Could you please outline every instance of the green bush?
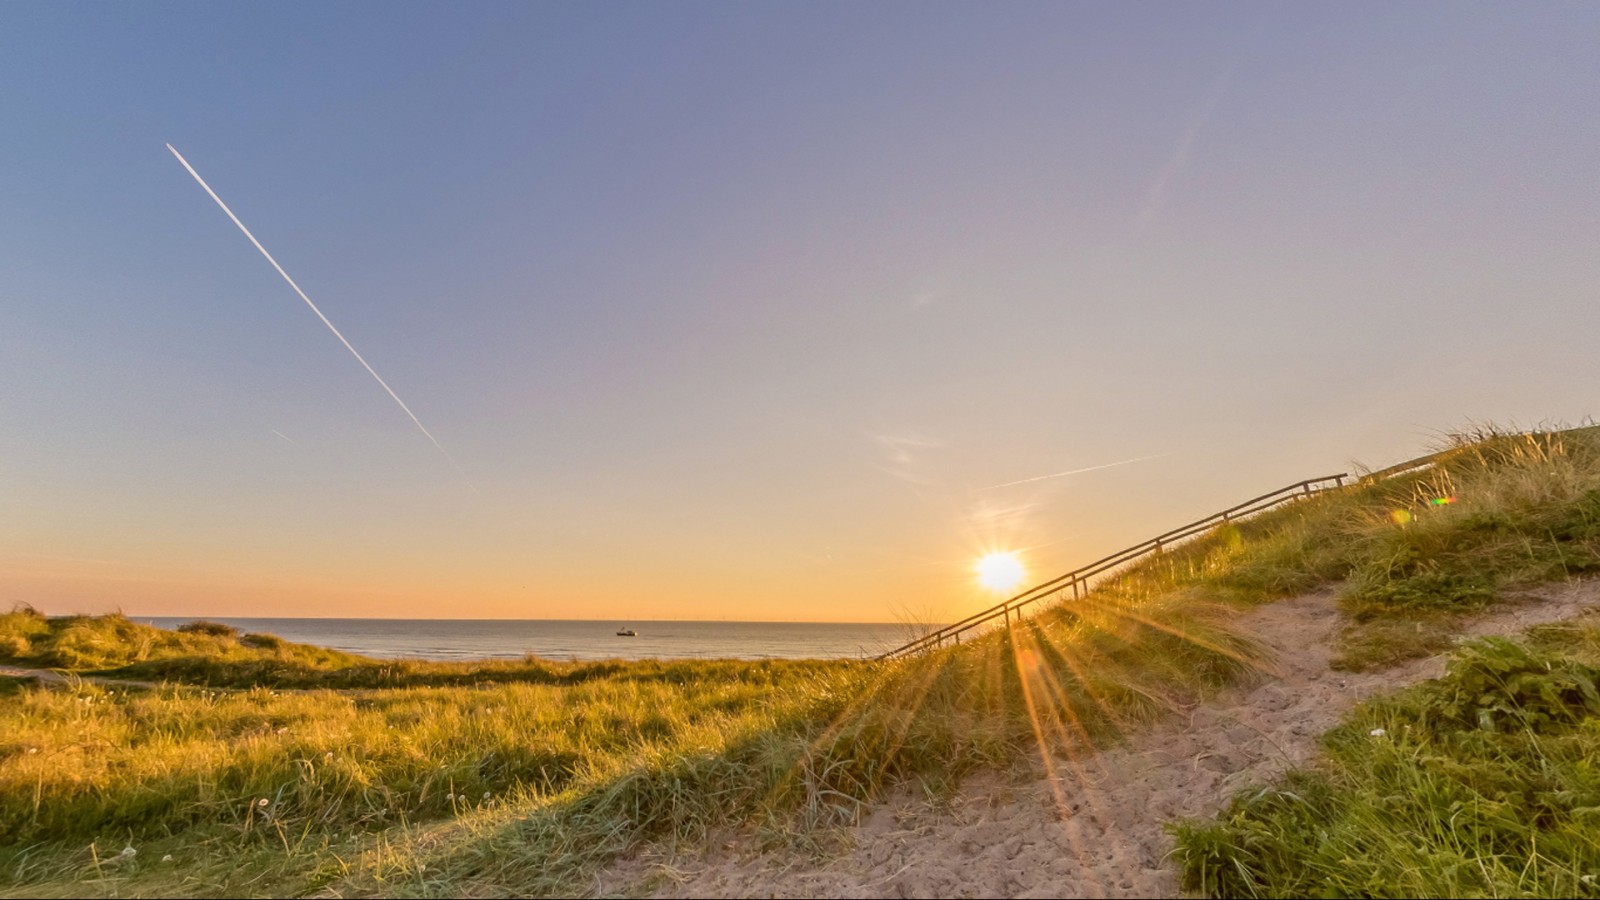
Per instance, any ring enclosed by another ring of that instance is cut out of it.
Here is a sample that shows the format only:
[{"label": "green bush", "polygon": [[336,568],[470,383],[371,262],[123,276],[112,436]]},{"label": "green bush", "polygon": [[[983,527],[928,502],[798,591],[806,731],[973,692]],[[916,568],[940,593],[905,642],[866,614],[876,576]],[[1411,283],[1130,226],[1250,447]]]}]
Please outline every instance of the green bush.
[{"label": "green bush", "polygon": [[1421,723],[1437,731],[1476,727],[1487,731],[1530,730],[1542,733],[1557,725],[1569,725],[1600,712],[1600,669],[1571,658],[1537,654],[1521,643],[1493,636],[1464,645],[1451,660],[1447,679],[1429,697]]},{"label": "green bush", "polygon": [[1358,622],[1363,622],[1404,612],[1444,610],[1449,611],[1472,611],[1488,605],[1495,598],[1495,588],[1486,577],[1466,573],[1433,570],[1395,577],[1360,577],[1347,595],[1346,608]]},{"label": "green bush", "polygon": [[239,634],[238,629],[222,623],[204,620],[196,620],[179,626],[176,630],[181,633],[190,634],[196,634],[219,638],[237,638]]},{"label": "green bush", "polygon": [[290,646],[289,642],[276,635],[261,633],[249,633],[240,638],[240,643],[247,647],[269,650],[281,650]]},{"label": "green bush", "polygon": [[30,639],[19,634],[0,635],[0,660],[13,661],[25,659],[32,655],[32,647]]}]

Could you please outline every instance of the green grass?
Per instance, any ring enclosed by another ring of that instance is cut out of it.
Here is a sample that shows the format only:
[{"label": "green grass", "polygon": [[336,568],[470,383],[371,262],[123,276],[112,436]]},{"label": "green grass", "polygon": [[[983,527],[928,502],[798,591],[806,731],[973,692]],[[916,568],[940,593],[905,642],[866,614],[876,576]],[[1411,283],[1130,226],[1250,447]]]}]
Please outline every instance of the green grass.
[{"label": "green grass", "polygon": [[[1212,609],[1106,607],[1071,619],[1021,628],[1014,644],[998,635],[949,652],[889,666],[859,668],[866,676],[847,694],[832,690],[833,701],[714,751],[659,759],[593,790],[573,794],[526,817],[486,817],[388,844],[365,855],[359,871],[340,882],[340,890],[363,894],[569,893],[596,861],[650,840],[696,844],[716,827],[739,827],[759,840],[791,846],[826,846],[830,828],[850,823],[891,784],[920,784],[930,797],[945,796],[965,774],[981,768],[1008,768],[1037,747],[1084,747],[1114,735],[1130,722],[1154,718],[1235,676],[1247,666],[1247,646],[1219,629]],[[1148,665],[1152,652],[1168,664]]]},{"label": "green grass", "polygon": [[1175,829],[1185,888],[1215,897],[1450,896],[1598,897],[1600,883],[1600,618],[1538,629],[1523,642],[1492,638],[1467,644],[1453,655],[1446,678],[1362,706],[1325,737],[1326,759],[1315,768],[1296,770],[1271,786],[1240,795],[1217,821],[1185,823]]},{"label": "green grass", "polygon": [[353,694],[327,691],[281,693],[266,689],[230,693],[177,687],[127,691],[82,684],[73,689],[23,691],[0,712],[0,843],[165,833],[206,822],[244,830],[264,817],[289,828],[308,823],[363,827],[437,818],[513,790],[545,796],[616,775],[614,768],[665,753],[683,753],[723,746],[751,729],[765,729],[839,689],[853,677],[847,666],[824,663],[729,663],[705,666],[700,678],[686,683],[617,679],[592,681],[568,688],[518,684],[491,689],[419,688]]},{"label": "green grass", "polygon": [[1218,529],[1150,561],[1097,591],[1126,596],[1179,593],[1220,602],[1253,604],[1321,589],[1335,590],[1352,624],[1342,638],[1337,667],[1355,670],[1381,667],[1444,650],[1465,619],[1523,587],[1600,573],[1600,428],[1513,435],[1486,430],[1452,439],[1429,469],[1369,480]]},{"label": "green grass", "polygon": [[0,617],[0,661],[23,666],[101,673],[159,673],[153,666],[185,663],[210,665],[212,671],[232,677],[274,664],[298,670],[333,672],[373,661],[327,649],[285,642],[273,635],[240,635],[233,629],[217,623],[195,622],[173,632],[134,622],[121,615],[45,617],[23,604]]},{"label": "green grass", "polygon": [[0,690],[0,895],[554,895],[584,893],[606,862],[647,842],[693,845],[726,828],[774,845],[819,848],[890,788],[902,784],[939,799],[973,771],[1013,767],[1040,753],[1083,753],[1255,671],[1258,652],[1232,625],[1238,608],[1312,590],[1337,589],[1354,625],[1344,639],[1347,666],[1381,666],[1441,647],[1465,617],[1519,586],[1600,569],[1600,434],[1590,429],[1540,435],[1479,435],[1447,449],[1434,469],[1368,482],[1214,530],[1103,583],[1084,601],[1050,608],[1009,632],[998,631],[932,654],[893,663],[737,661],[453,664],[369,659],[203,624],[175,634],[116,616],[48,619],[23,608],[0,618],[0,661],[159,683],[147,691],[79,682],[55,689],[12,680]]},{"label": "green grass", "polygon": [[[718,826],[751,829],[767,840],[805,847],[850,821],[893,784],[911,783],[938,797],[975,769],[1012,766],[1040,746],[1088,746],[1194,700],[1248,668],[1252,648],[1228,631],[1221,607],[1154,598],[1087,603],[1077,615],[1046,618],[942,653],[893,664],[850,662],[621,662],[563,666],[530,660],[510,666],[436,665],[411,674],[469,685],[293,690],[278,669],[263,668],[251,648],[222,643],[217,658],[187,659],[196,641],[228,642],[227,634],[152,635],[117,617],[58,624],[23,611],[12,615],[38,655],[56,651],[49,635],[115,632],[138,644],[144,660],[213,683],[236,683],[247,673],[265,683],[243,690],[171,683],[147,691],[79,682],[58,689],[21,687],[0,714],[0,868],[22,893],[186,893],[172,878],[181,871],[197,893],[303,893],[328,885],[342,893],[573,893],[599,865],[643,841],[696,842]],[[331,665],[314,671],[319,684],[366,684]],[[128,657],[100,639],[96,665]],[[131,860],[103,861],[126,845],[139,850]],[[348,658],[357,671],[384,663]],[[158,863],[170,852],[184,865]],[[99,671],[136,672],[129,664]]]},{"label": "green grass", "polygon": [[[311,849],[349,842],[349,837],[388,835],[390,841],[432,823],[491,818],[508,808],[549,817],[578,798],[609,793],[695,760],[718,758],[763,737],[781,747],[799,724],[822,716],[866,676],[863,669],[839,662],[701,663],[693,680],[596,678],[570,686],[520,684],[470,688],[408,688],[358,692],[219,691],[176,686],[127,691],[82,684],[64,690],[26,689],[0,711],[0,847],[0,864],[31,892],[41,882],[81,876],[84,847],[110,848],[203,844],[256,859],[240,877],[294,853],[305,866],[298,889],[307,890],[330,861]],[[137,859],[112,873],[120,878],[148,864]],[[665,819],[653,819],[652,827],[674,827]],[[223,873],[227,889],[242,887]]]}]

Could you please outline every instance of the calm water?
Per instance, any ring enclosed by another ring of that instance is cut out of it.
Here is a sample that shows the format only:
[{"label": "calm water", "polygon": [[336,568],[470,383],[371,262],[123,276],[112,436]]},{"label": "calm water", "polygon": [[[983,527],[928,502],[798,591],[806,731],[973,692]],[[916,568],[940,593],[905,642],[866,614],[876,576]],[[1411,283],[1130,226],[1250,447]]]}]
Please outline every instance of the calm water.
[{"label": "calm water", "polygon": [[[873,655],[908,641],[907,626],[899,624],[660,621],[617,622],[561,620],[398,620],[364,619],[212,618],[246,632],[275,634],[287,640],[376,657],[414,657],[438,660],[518,658],[530,653],[550,659],[731,658],[854,658]],[[137,620],[165,628],[175,628],[193,618],[144,617]],[[616,635],[622,627],[636,630],[635,638]]]}]

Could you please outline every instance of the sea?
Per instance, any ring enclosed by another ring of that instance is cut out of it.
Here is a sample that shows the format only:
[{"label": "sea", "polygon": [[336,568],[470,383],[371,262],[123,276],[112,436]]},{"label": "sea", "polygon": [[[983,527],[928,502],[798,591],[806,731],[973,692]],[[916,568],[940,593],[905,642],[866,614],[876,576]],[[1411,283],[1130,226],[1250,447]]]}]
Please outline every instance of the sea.
[{"label": "sea", "polygon": [[[215,618],[206,619],[232,626],[245,633],[270,633],[287,640],[380,658],[404,657],[437,660],[519,659],[529,654],[552,660],[735,658],[740,659],[865,658],[901,645],[916,635],[905,623],[808,623],[709,621],[472,620],[292,618]],[[129,617],[159,627],[173,630],[195,618]],[[618,635],[621,630],[634,630],[634,636]]]}]

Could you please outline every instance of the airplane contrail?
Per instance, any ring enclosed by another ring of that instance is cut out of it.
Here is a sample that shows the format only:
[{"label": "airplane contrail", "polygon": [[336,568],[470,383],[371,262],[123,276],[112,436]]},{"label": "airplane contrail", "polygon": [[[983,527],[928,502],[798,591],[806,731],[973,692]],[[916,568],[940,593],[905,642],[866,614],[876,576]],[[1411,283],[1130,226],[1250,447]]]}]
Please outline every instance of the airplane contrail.
[{"label": "airplane contrail", "polygon": [[1088,472],[1125,465],[1147,460],[1173,455],[1176,451],[1166,453],[1144,456],[1126,460],[1044,475],[989,486],[981,490],[988,490],[1012,486]]},{"label": "airplane contrail", "polygon": [[[228,216],[306,304],[372,376],[411,419],[419,429],[446,457],[463,477],[467,478],[465,471],[396,393],[331,322],[268,251],[176,148],[169,143],[165,146],[195,180]],[[469,486],[476,490],[468,478]]]}]

